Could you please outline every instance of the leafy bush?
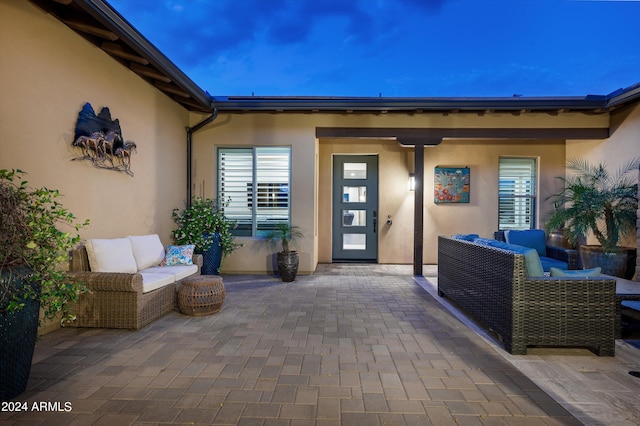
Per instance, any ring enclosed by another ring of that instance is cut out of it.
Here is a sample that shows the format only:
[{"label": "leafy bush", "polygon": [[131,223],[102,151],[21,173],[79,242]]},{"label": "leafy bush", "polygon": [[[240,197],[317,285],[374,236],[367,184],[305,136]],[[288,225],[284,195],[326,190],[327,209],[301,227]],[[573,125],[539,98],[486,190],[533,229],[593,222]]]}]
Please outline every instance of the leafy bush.
[{"label": "leafy bush", "polygon": [[243,245],[234,242],[235,237],[232,233],[232,229],[236,228],[236,222],[227,218],[224,213],[224,207],[229,206],[229,201],[222,203],[212,199],[196,197],[192,200],[192,205],[183,210],[178,209],[174,209],[172,213],[173,218],[178,227],[173,233],[174,242],[179,245],[194,244],[196,253],[203,253],[209,249],[213,243],[215,232],[220,233],[220,244],[222,248],[223,256],[227,256]]},{"label": "leafy bush", "polygon": [[[68,303],[77,301],[78,295],[86,290],[84,286],[68,280],[66,273],[59,266],[68,259],[68,251],[81,241],[77,231],[89,224],[88,219],[84,223],[78,224],[74,215],[63,206],[58,199],[62,196],[59,191],[46,188],[31,188],[23,177],[27,173],[16,169],[10,170],[0,169],[0,269],[16,266],[27,266],[32,272],[29,278],[30,285],[26,290],[26,297],[39,298],[46,319],[52,319],[61,314],[62,323],[74,319],[67,309]],[[15,312],[24,306],[22,296],[9,286],[8,282],[4,282],[0,292],[0,310]],[[62,231],[58,227],[68,227],[69,231]]]}]

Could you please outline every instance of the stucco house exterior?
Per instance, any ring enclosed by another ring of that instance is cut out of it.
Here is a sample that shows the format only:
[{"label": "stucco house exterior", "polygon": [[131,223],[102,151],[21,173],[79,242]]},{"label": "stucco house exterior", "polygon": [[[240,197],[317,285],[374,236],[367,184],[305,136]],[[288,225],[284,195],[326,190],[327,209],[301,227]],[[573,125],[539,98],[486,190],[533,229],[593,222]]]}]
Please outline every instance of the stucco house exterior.
[{"label": "stucco house exterior", "polygon": [[[437,263],[437,236],[473,232],[489,238],[499,226],[499,163],[503,158],[532,158],[536,165],[535,221],[540,227],[552,207],[545,197],[557,191],[567,158],[578,157],[615,166],[640,154],[640,84],[600,96],[532,98],[374,98],[216,97],[201,89],[108,5],[99,0],[52,1],[44,0],[18,1],[0,0],[0,167],[27,170],[30,183],[59,189],[65,196],[64,204],[80,218],[90,218],[91,226],[83,231],[82,238],[105,238],[156,233],[168,244],[174,224],[170,214],[193,196],[215,197],[236,194],[244,204],[235,206],[243,220],[242,248],[224,261],[225,273],[263,273],[273,270],[272,250],[259,243],[259,230],[275,208],[306,234],[296,247],[301,256],[300,273],[313,273],[318,263],[353,260],[421,265]],[[106,106],[121,125],[124,137],[137,143],[137,152],[130,161],[134,176],[93,167],[88,162],[70,161],[78,155],[72,145],[77,114],[87,101],[97,110]],[[436,167],[469,169],[467,203],[439,203],[434,200]],[[363,196],[361,182],[339,174],[339,169],[357,173],[366,161],[376,180],[365,195],[375,204],[343,209],[335,206],[353,195]],[[357,220],[363,210],[362,223],[368,228],[366,240],[337,240],[350,232],[337,225],[348,216]],[[232,160],[254,172],[238,186],[232,187],[229,176]],[[261,179],[259,159],[271,156],[287,166]],[[367,245],[366,258],[350,257],[349,245]],[[640,245],[640,234],[630,235],[626,245]],[[415,175],[419,191],[408,188],[409,174]]]}]

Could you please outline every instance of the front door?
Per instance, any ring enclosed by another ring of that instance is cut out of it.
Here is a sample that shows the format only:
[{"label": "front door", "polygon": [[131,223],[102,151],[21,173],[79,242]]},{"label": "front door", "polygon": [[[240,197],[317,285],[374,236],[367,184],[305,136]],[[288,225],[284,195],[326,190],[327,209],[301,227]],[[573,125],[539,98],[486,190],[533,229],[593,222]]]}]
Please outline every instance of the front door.
[{"label": "front door", "polygon": [[352,261],[377,262],[378,194],[378,157],[374,155],[336,155],[333,159],[333,170],[332,255],[333,261]]}]

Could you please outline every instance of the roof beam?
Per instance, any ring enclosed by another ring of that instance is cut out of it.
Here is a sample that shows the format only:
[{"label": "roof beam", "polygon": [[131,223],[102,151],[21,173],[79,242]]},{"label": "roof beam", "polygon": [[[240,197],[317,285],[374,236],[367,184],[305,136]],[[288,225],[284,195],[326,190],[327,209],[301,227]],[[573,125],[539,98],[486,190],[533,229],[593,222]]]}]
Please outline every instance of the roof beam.
[{"label": "roof beam", "polygon": [[131,63],[129,67],[131,70],[137,73],[154,79],[166,83],[171,83],[171,79],[160,72],[156,69],[151,67],[145,66],[135,63]]},{"label": "roof beam", "polygon": [[157,88],[163,91],[177,95],[183,98],[190,98],[190,95],[185,91],[176,86],[161,82],[162,81],[158,81],[153,84],[157,87]]},{"label": "roof beam", "polygon": [[101,48],[107,52],[115,56],[135,62],[144,65],[148,65],[149,61],[143,57],[136,54],[125,51],[121,45],[111,42],[106,41],[101,44]]},{"label": "roof beam", "polygon": [[118,36],[116,34],[109,30],[73,20],[64,20],[63,22],[68,26],[75,30],[94,35],[107,40],[114,41],[118,40]]},{"label": "roof beam", "polygon": [[472,139],[604,139],[610,136],[610,128],[366,128],[344,127],[317,127],[316,132],[316,138],[357,138],[380,139],[394,139],[403,144],[403,140],[412,140],[421,139],[430,140],[448,138]]}]

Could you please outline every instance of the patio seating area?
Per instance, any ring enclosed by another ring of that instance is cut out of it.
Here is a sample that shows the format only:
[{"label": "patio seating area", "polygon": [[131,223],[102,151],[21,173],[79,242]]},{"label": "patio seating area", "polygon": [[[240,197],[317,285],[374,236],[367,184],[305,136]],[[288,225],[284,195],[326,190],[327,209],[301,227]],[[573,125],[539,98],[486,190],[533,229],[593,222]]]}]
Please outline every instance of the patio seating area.
[{"label": "patio seating area", "polygon": [[[321,264],[314,275],[299,276],[296,282],[284,283],[270,275],[224,275],[226,298],[220,313],[195,317],[172,312],[138,331],[88,328],[66,328],[47,334],[37,343],[28,391],[17,399],[28,402],[29,411],[19,413],[1,412],[0,423],[9,425],[40,424],[109,425],[148,424],[285,425],[403,425],[499,424],[503,425],[640,424],[636,405],[640,379],[628,373],[640,369],[640,349],[626,340],[616,340],[616,357],[599,357],[586,349],[530,348],[526,356],[509,355],[493,337],[437,295],[437,267],[424,265],[424,277],[414,277],[410,265]],[[49,403],[49,410],[31,410],[32,404]],[[64,411],[67,401],[72,409]]]}]

